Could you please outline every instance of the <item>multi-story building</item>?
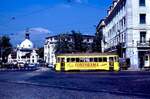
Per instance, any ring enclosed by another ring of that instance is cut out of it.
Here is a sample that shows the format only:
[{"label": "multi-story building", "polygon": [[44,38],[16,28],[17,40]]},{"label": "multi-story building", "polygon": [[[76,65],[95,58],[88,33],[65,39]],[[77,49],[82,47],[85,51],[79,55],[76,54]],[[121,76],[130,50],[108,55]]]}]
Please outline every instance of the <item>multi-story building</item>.
[{"label": "multi-story building", "polygon": [[[51,36],[46,38],[44,48],[44,58],[45,62],[53,66],[56,62],[55,55],[55,46],[60,36],[58,35],[54,35],[56,36]],[[88,35],[82,35],[83,39],[83,42],[89,44],[87,45],[91,45],[93,42],[94,36]],[[71,34],[67,34],[69,37],[68,41],[71,42],[73,42],[73,38],[72,40],[73,35]]]},{"label": "multi-story building", "polygon": [[144,60],[145,60],[144,56],[150,49],[150,4],[150,0],[113,0],[113,2],[111,6],[109,8],[107,12],[107,16],[102,20],[100,22],[97,27],[97,33],[103,33],[105,44],[104,42],[103,47],[104,51],[109,52],[113,52],[117,50],[118,46],[120,46],[121,47],[120,52],[121,50],[121,54],[120,57],[127,58],[131,59],[130,60],[131,65],[130,69],[137,70],[143,67],[144,67],[145,63]]}]

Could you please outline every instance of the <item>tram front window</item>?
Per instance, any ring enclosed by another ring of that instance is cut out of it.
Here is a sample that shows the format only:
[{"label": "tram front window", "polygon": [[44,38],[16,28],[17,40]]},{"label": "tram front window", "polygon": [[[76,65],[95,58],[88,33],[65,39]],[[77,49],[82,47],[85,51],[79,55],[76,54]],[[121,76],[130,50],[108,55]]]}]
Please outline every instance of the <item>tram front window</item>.
[{"label": "tram front window", "polygon": [[112,62],[114,61],[112,56],[111,58],[110,56],[109,61]]},{"label": "tram front window", "polygon": [[57,62],[60,62],[60,58],[57,58]]},{"label": "tram front window", "polygon": [[64,60],[66,59],[62,58],[61,57],[61,62],[66,62]]}]

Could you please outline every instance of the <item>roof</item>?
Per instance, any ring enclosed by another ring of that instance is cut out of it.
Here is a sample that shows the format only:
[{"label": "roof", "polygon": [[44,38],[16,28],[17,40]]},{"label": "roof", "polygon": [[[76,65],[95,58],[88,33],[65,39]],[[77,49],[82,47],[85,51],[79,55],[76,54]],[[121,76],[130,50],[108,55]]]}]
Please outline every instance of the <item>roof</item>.
[{"label": "roof", "polygon": [[[120,9],[120,6],[122,2],[127,2],[124,0],[118,0],[117,5],[113,8],[111,12],[105,19],[105,24],[108,25],[113,18],[117,13],[117,9]],[[114,1],[115,1],[116,0],[114,0]],[[123,5],[122,4],[122,6],[123,6]]]},{"label": "roof", "polygon": [[[46,38],[46,39],[53,38],[55,38],[56,36],[56,38],[60,36],[62,34],[57,34],[59,35],[55,35],[47,37]],[[94,35],[84,35],[86,34],[82,35],[84,37],[94,37]],[[72,34],[63,34],[65,35],[72,36]]]},{"label": "roof", "polygon": [[34,48],[33,47],[33,43],[28,39],[25,39],[20,45],[21,48],[30,49]]},{"label": "roof", "polygon": [[58,54],[55,56],[93,56],[106,55],[118,55],[115,53],[67,53],[65,54]]}]

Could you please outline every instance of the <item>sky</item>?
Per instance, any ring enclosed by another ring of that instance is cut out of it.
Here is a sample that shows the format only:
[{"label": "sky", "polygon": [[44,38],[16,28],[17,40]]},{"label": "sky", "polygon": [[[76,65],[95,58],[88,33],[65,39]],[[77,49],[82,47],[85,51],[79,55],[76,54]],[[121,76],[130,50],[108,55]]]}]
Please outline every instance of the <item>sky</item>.
[{"label": "sky", "polygon": [[46,37],[62,33],[68,32],[72,30],[79,31],[84,34],[94,35],[96,26],[100,20],[106,16],[108,7],[109,7],[112,2],[112,0],[0,0],[0,35],[6,35],[10,37],[11,39],[11,43],[15,46],[21,43],[24,39],[25,30],[28,28],[29,29],[31,41],[35,44],[35,46],[39,47],[43,46],[45,38]]}]

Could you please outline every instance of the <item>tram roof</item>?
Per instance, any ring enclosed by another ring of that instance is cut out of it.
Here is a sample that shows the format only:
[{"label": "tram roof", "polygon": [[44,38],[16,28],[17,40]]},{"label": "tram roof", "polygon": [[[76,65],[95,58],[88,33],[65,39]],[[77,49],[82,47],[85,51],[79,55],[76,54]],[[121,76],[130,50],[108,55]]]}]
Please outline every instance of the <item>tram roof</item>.
[{"label": "tram roof", "polygon": [[58,54],[55,56],[98,56],[101,55],[99,56],[106,55],[118,55],[115,53],[66,53],[64,54]]}]

